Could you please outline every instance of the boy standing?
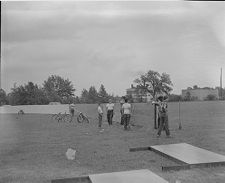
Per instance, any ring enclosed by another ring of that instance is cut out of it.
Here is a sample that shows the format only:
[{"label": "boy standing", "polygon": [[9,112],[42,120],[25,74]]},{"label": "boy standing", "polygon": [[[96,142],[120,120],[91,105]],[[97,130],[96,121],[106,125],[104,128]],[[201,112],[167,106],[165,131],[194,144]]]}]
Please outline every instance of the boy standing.
[{"label": "boy standing", "polygon": [[109,125],[112,125],[112,120],[114,112],[114,102],[113,104],[111,99],[109,99],[109,103],[106,105],[107,113],[107,118]]},{"label": "boy standing", "polygon": [[72,102],[69,106],[69,110],[71,117],[70,123],[73,119],[74,117],[75,108],[75,104],[73,103]]},{"label": "boy standing", "polygon": [[120,109],[121,119],[120,124],[123,125],[124,125],[124,118],[123,111],[122,107],[124,103],[124,98],[122,98],[120,102]]},{"label": "boy standing", "polygon": [[98,103],[98,118],[99,120],[98,127],[101,128],[102,124],[103,111],[100,103]]},{"label": "boy standing", "polygon": [[128,130],[129,126],[130,119],[131,115],[131,104],[128,103],[128,99],[125,99],[125,102],[122,106],[123,115],[124,125],[124,130]]}]

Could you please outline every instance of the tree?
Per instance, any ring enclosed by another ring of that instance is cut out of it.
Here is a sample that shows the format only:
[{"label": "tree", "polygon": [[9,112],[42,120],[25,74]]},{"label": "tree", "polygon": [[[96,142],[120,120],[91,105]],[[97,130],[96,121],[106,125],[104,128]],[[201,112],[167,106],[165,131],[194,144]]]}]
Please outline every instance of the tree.
[{"label": "tree", "polygon": [[81,103],[88,103],[89,101],[89,94],[87,90],[85,89],[83,89],[81,93],[81,95],[80,99]]},{"label": "tree", "polygon": [[211,100],[209,101],[216,100],[216,96],[211,94],[207,95],[207,96],[205,100]]},{"label": "tree", "polygon": [[143,74],[138,78],[133,81],[136,83],[137,83],[139,88],[141,88],[143,93],[149,93],[155,98],[157,94],[161,94],[164,93],[168,95],[172,89],[173,84],[172,83],[168,74],[164,73],[163,72],[161,76],[158,72],[150,70],[147,73]]},{"label": "tree", "polygon": [[199,86],[195,85],[194,84],[193,89],[198,89],[198,87]]},{"label": "tree", "polygon": [[[165,94],[169,95],[170,91],[172,91],[172,87],[173,85],[168,74],[164,73],[163,72],[161,76],[157,71],[155,71],[150,70],[146,73],[141,75],[140,78],[135,79],[134,82],[137,83],[139,88],[141,88],[143,93],[150,93],[154,99],[156,98],[157,94],[161,94],[165,93]],[[156,105],[154,105],[154,127],[156,130],[157,126],[156,121],[157,116]]]},{"label": "tree", "polygon": [[0,89],[0,106],[3,105],[7,104],[8,102],[6,92],[2,89]]},{"label": "tree", "polygon": [[191,95],[189,91],[187,92],[186,93],[186,94],[184,98],[185,101],[190,101],[191,99]]},{"label": "tree", "polygon": [[47,97],[46,97],[44,92],[43,89],[38,87],[37,84],[33,84],[32,82],[28,82],[28,84],[23,85],[25,86],[20,85],[18,88],[15,84],[11,90],[13,91],[8,95],[9,97],[9,103],[12,105],[32,105],[47,104],[48,102]]},{"label": "tree", "polygon": [[88,95],[88,100],[89,98],[88,103],[96,103],[98,100],[98,95],[97,91],[94,86],[92,86],[89,88]]},{"label": "tree", "polygon": [[181,95],[172,94],[170,95],[169,96],[169,101],[174,102],[180,101],[181,99]]},{"label": "tree", "polygon": [[98,98],[99,102],[104,103],[108,102],[109,95],[108,94],[105,89],[104,85],[102,83],[99,89],[98,96],[99,100]]},{"label": "tree", "polygon": [[71,81],[68,80],[70,79],[65,79],[61,77],[56,75],[53,75],[49,77],[48,78],[46,81],[44,81],[43,87],[45,92],[47,96],[49,101],[52,102],[61,102],[69,100],[72,96],[74,96],[75,89]]}]

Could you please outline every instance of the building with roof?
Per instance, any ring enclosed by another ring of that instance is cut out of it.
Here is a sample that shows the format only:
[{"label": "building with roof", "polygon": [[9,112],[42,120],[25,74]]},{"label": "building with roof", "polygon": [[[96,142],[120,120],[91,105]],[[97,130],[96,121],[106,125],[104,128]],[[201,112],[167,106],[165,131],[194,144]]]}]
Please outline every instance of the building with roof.
[{"label": "building with roof", "polygon": [[182,99],[189,98],[191,100],[207,100],[208,96],[211,95],[209,96],[214,96],[215,99],[219,99],[219,92],[218,88],[215,89],[207,87],[203,88],[194,88],[188,87],[190,88],[184,89],[182,91],[182,96],[181,94]]},{"label": "building with roof", "polygon": [[129,87],[126,91],[126,94],[127,96],[132,98],[133,102],[137,103],[140,102],[150,102],[151,100],[151,95],[145,92],[142,88],[136,87],[135,88],[132,84],[130,89]]}]

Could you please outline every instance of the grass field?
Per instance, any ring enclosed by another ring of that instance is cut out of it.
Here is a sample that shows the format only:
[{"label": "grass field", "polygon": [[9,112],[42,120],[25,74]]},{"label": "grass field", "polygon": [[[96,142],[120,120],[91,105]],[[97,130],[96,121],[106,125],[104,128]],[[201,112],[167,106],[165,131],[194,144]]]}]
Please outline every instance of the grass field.
[{"label": "grass field", "polygon": [[[149,104],[135,104],[134,115],[131,122],[135,124],[131,131],[124,131],[122,127],[115,121],[113,126],[109,127],[105,121],[103,124],[104,132],[100,133],[97,127],[97,116],[96,111],[97,105],[87,105],[91,122],[90,124],[67,123],[58,123],[51,119],[50,115],[44,114],[27,114],[18,117],[16,114],[0,114],[0,182],[5,183],[12,182],[37,183],[41,182],[48,183],[53,179],[74,177],[88,174],[139,169],[143,169],[147,168],[165,179],[171,183],[175,183],[177,179],[184,183],[195,183],[199,182],[206,183],[225,182],[225,167],[203,168],[197,168],[189,170],[162,172],[161,165],[174,165],[177,164],[159,155],[149,151],[135,152],[129,152],[129,148],[134,147],[185,142],[221,154],[225,155],[225,102],[213,101],[215,102],[193,102],[181,103],[181,113],[182,130],[178,130],[178,103],[169,103],[169,122],[172,138],[166,138],[163,131],[161,138],[156,138],[156,130],[153,129],[153,107]],[[66,159],[65,153],[69,147],[77,150],[76,159],[72,161]]]}]

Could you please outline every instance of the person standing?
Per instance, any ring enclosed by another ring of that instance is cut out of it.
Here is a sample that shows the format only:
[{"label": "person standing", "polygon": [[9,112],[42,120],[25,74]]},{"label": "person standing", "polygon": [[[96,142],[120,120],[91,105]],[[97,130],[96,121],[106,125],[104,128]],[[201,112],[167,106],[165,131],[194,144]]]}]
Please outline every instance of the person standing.
[{"label": "person standing", "polygon": [[71,117],[70,123],[71,121],[72,123],[73,117],[74,119],[75,108],[75,104],[73,103],[72,102],[69,106],[69,110]]},{"label": "person standing", "polygon": [[99,121],[98,126],[100,129],[102,127],[102,123],[103,111],[100,103],[98,103],[98,117]]},{"label": "person standing", "polygon": [[125,99],[125,102],[122,106],[123,115],[124,125],[124,130],[128,130],[129,128],[129,124],[131,116],[131,104],[128,103],[128,99]]},{"label": "person standing", "polygon": [[120,124],[123,125],[124,125],[124,118],[123,111],[122,107],[124,103],[124,98],[122,98],[120,102],[120,109],[121,119]]},{"label": "person standing", "polygon": [[159,126],[158,130],[157,137],[160,137],[161,136],[161,132],[163,129],[164,127],[167,137],[170,137],[170,134],[168,122],[168,105],[166,101],[165,101],[163,96],[159,96],[157,102],[153,102],[154,105],[155,103],[158,107],[158,114],[160,119],[159,122]]},{"label": "person standing", "polygon": [[107,120],[109,125],[112,125],[112,121],[114,112],[114,102],[113,104],[111,99],[109,99],[109,103],[106,105],[107,115]]}]

